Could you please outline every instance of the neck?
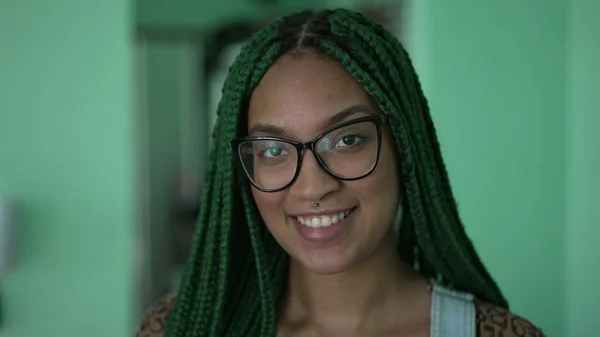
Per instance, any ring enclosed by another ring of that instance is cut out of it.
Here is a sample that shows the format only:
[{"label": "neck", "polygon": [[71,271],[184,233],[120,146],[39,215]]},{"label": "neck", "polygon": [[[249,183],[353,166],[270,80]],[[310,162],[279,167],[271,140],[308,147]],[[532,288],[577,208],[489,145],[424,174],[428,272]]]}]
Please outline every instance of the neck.
[{"label": "neck", "polygon": [[295,261],[291,259],[287,294],[283,309],[283,315],[286,320],[308,322],[319,325],[332,325],[353,328],[366,325],[374,317],[381,317],[390,313],[397,313],[400,306],[406,305],[410,306],[423,292],[418,289],[427,290],[427,281],[420,276],[401,261],[396,251],[393,235],[389,235],[390,239],[381,248],[359,264],[340,273],[329,275],[319,275],[311,272]]}]

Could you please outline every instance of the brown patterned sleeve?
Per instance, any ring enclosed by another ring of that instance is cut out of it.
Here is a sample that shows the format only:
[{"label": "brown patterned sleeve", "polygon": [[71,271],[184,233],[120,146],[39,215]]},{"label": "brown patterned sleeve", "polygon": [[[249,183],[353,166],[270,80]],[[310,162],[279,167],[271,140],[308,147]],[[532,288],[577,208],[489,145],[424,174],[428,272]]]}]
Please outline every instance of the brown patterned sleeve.
[{"label": "brown patterned sleeve", "polygon": [[147,311],[143,317],[135,337],[163,337],[165,332],[166,324],[166,320],[172,310],[175,294],[169,294],[158,301]]},{"label": "brown patterned sleeve", "polygon": [[527,320],[514,314],[507,310],[491,304],[483,302],[476,302],[477,314],[478,336],[481,337],[546,337],[542,330],[537,327]]}]

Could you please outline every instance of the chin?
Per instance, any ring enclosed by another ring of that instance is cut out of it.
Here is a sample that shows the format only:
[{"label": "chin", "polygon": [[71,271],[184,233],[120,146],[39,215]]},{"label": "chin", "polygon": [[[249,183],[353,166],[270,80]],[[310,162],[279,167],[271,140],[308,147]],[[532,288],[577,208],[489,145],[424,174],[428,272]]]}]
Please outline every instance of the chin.
[{"label": "chin", "polygon": [[314,252],[312,253],[304,252],[303,256],[299,258],[294,258],[295,263],[299,264],[304,269],[312,273],[320,275],[331,275],[340,273],[346,271],[354,264],[352,259],[348,258],[346,254],[328,251],[326,252]]}]

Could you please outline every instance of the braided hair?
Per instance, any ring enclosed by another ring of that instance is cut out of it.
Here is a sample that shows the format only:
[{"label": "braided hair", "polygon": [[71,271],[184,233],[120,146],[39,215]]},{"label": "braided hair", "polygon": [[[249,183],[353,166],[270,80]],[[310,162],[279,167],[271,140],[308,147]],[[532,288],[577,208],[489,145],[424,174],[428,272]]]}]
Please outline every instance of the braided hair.
[{"label": "braided hair", "polygon": [[409,56],[394,36],[373,20],[359,13],[344,9],[315,12],[307,11],[277,19],[254,35],[245,45],[229,70],[218,107],[208,172],[201,202],[198,226],[192,250],[175,305],[167,325],[167,337],[209,336],[274,336],[277,322],[277,308],[286,284],[289,258],[268,231],[253,200],[248,180],[237,168],[231,140],[247,133],[247,113],[250,96],[267,70],[284,54],[316,53],[337,60],[363,87],[387,116],[400,155],[404,187],[405,216],[402,221],[398,242],[398,252],[404,261],[417,264],[419,272],[430,277],[436,277],[444,285],[472,293],[479,299],[507,308],[507,303],[500,290],[480,260],[461,223],[427,103]]}]

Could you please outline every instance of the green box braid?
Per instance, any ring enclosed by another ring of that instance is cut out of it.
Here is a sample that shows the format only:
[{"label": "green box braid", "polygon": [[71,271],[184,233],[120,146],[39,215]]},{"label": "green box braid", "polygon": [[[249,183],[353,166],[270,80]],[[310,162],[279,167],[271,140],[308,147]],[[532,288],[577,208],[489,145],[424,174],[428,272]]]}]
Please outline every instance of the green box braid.
[{"label": "green box braid", "polygon": [[268,69],[283,55],[315,52],[337,60],[365,89],[388,117],[401,159],[406,214],[402,220],[397,250],[404,260],[413,262],[424,275],[434,277],[447,286],[470,292],[482,300],[507,308],[506,300],[480,260],[461,223],[427,103],[409,56],[394,36],[370,18],[348,10],[338,10],[315,12],[307,11],[275,20],[259,32],[245,45],[229,70],[217,111],[218,117],[212,136],[213,143],[194,244],[174,308],[167,325],[167,337],[212,336],[275,336],[278,305],[287,283],[288,257],[267,230],[252,198],[248,181],[238,169],[230,141],[246,132],[247,113],[250,96]]}]

